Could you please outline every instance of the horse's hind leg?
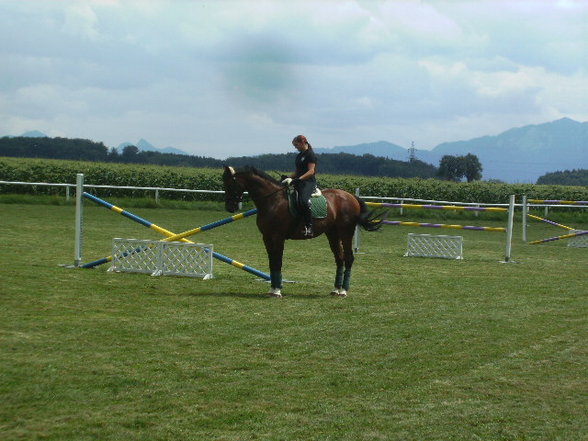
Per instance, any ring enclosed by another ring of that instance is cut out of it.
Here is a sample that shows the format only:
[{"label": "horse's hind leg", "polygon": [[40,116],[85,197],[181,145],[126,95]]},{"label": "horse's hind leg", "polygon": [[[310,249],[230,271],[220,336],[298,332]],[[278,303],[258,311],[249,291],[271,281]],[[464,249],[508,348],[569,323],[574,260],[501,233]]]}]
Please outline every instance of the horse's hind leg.
[{"label": "horse's hind leg", "polygon": [[341,240],[339,236],[335,234],[327,234],[330,246],[334,256],[336,264],[336,272],[334,286],[330,294],[334,296],[340,296],[338,295],[346,296],[346,290],[343,290],[344,275],[345,269],[345,265],[343,248]]}]

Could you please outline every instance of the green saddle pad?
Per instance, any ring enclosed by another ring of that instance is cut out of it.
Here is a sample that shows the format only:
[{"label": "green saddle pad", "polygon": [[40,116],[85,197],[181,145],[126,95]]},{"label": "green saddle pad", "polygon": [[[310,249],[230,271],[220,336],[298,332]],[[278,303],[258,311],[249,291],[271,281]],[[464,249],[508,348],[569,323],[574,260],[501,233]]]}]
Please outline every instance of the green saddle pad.
[{"label": "green saddle pad", "polygon": [[[321,219],[327,217],[327,205],[326,198],[322,195],[316,197],[311,197],[311,214],[313,218],[317,219]],[[294,216],[297,217],[301,215],[297,207],[296,196],[296,191],[292,188],[288,188],[288,196],[290,213]]]}]

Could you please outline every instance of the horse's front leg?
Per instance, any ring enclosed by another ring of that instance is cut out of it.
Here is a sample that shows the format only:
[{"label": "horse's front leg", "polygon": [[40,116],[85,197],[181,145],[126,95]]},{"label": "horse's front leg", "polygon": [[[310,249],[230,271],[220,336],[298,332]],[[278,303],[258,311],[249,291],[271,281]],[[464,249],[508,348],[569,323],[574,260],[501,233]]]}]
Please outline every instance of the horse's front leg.
[{"label": "horse's front leg", "polygon": [[346,292],[343,288],[345,265],[344,255],[342,243],[340,237],[336,233],[332,232],[327,234],[331,250],[335,259],[336,267],[336,272],[334,286],[330,294],[334,296],[346,296]]},{"label": "horse's front leg", "polygon": [[270,296],[277,297],[282,297],[281,291],[282,287],[282,271],[281,273],[284,247],[284,239],[277,239],[268,235],[264,237],[264,242],[268,256],[269,262],[271,287],[268,293]]}]

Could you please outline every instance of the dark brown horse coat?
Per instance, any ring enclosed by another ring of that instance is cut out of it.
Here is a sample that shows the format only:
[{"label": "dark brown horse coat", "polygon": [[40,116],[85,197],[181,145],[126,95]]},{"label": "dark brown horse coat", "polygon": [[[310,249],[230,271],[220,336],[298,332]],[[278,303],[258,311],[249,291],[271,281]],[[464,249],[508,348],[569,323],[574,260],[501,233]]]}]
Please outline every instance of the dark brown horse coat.
[{"label": "dark brown horse coat", "polygon": [[[301,218],[292,216],[289,210],[285,186],[265,173],[252,167],[247,167],[235,170],[231,167],[225,167],[223,177],[226,209],[232,213],[236,211],[244,191],[248,192],[249,196],[257,207],[257,226],[262,235],[269,260],[271,283],[270,294],[281,298],[282,279],[281,270],[285,239],[303,240],[310,238],[303,235],[303,223]],[[381,220],[375,220],[374,214],[369,212],[364,202],[355,196],[342,190],[327,189],[322,191],[327,201],[327,217],[313,220],[313,238],[325,233],[327,237],[335,259],[337,270],[332,295],[346,296],[350,286],[351,269],[354,259],[352,245],[352,241],[356,226],[360,225],[368,231],[378,230]]]}]

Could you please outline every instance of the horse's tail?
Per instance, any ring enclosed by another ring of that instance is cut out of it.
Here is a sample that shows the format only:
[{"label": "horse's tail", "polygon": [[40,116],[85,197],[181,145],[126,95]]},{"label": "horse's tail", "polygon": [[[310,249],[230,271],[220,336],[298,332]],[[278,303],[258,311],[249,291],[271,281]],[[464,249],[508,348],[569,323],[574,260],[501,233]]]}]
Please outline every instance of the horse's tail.
[{"label": "horse's tail", "polygon": [[360,205],[360,211],[359,220],[358,224],[362,226],[366,231],[376,231],[380,229],[383,221],[386,217],[388,211],[376,210],[369,210],[365,202],[356,196],[356,200],[357,199]]}]

